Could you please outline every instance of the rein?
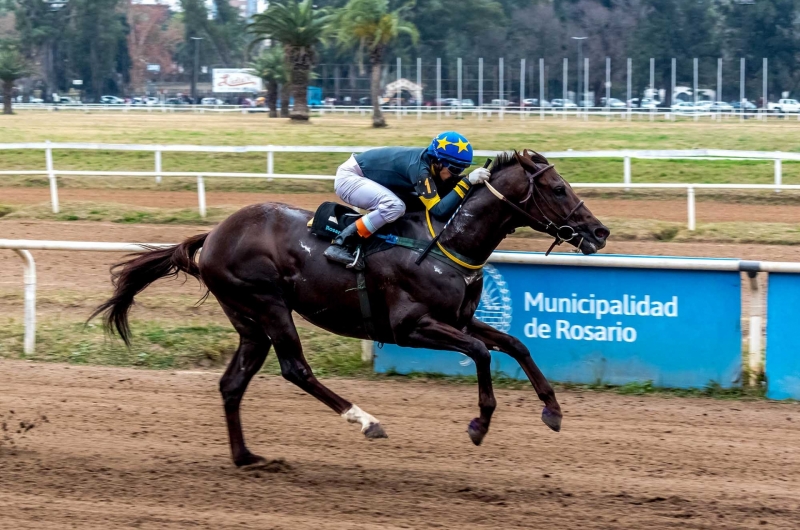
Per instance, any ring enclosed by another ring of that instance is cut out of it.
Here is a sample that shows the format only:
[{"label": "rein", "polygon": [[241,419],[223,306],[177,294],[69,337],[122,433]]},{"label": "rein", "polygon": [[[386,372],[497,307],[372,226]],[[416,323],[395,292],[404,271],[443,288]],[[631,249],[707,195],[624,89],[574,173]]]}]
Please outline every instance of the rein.
[{"label": "rein", "polygon": [[[521,202],[523,204],[532,198],[537,209],[546,223],[534,217],[520,207],[509,200],[501,193],[491,185],[488,181],[484,183],[491,193],[509,206],[516,212],[531,222],[536,224],[546,233],[554,237],[554,240],[545,255],[548,256],[556,246],[564,242],[572,241],[578,234],[571,225],[566,224],[577,211],[584,205],[583,199],[563,218],[561,227],[553,222],[544,212],[536,200],[536,194],[537,188],[535,179],[555,166],[551,164],[530,175],[529,176],[529,192],[526,198]],[[529,225],[535,229],[537,228],[533,225]]]}]

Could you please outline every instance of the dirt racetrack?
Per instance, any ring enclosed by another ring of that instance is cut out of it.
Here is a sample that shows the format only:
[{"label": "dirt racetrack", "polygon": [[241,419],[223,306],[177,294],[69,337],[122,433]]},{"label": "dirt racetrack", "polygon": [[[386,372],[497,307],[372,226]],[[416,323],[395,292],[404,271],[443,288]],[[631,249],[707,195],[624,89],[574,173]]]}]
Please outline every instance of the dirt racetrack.
[{"label": "dirt racetrack", "polygon": [[796,528],[800,519],[800,456],[796,450],[800,429],[800,408],[795,404],[560,392],[565,419],[563,432],[553,434],[538,420],[539,403],[533,391],[498,391],[498,407],[490,434],[482,447],[474,447],[465,433],[467,423],[477,412],[475,387],[388,381],[329,380],[330,386],[381,419],[391,438],[371,442],[319,403],[278,377],[258,376],[244,402],[245,431],[252,449],[274,461],[260,469],[236,470],[229,461],[220,399],[216,390],[217,373],[144,371],[0,361],[0,415],[4,429],[0,454],[0,528],[141,528],[145,529],[196,528],[324,529],[338,528]]}]

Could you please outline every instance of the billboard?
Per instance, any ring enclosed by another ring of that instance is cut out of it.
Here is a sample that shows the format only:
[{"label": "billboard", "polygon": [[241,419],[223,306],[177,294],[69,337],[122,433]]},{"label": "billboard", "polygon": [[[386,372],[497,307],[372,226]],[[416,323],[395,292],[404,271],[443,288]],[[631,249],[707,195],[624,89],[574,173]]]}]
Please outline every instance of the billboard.
[{"label": "billboard", "polygon": [[257,93],[263,91],[263,82],[261,78],[251,74],[249,69],[213,69],[212,84],[212,89],[214,93]]},{"label": "billboard", "polygon": [[[548,379],[561,382],[623,384],[635,381],[652,381],[656,386],[689,388],[705,386],[712,381],[729,388],[738,379],[741,371],[741,290],[739,272],[548,266],[499,263],[484,267],[484,287],[476,318],[516,337],[524,343]],[[387,345],[375,351],[376,371],[426,371],[453,374],[475,374],[471,359],[456,353],[403,348]],[[492,368],[513,377],[525,378],[517,363],[506,355],[493,352]]]}]

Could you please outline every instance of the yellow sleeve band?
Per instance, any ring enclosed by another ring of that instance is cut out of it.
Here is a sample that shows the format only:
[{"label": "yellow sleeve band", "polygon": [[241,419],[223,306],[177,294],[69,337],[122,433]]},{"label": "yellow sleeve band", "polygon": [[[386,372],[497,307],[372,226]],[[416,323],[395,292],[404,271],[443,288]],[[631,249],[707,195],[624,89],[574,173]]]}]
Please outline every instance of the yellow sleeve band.
[{"label": "yellow sleeve band", "polygon": [[465,196],[465,192],[460,186],[456,186],[454,189],[455,192],[463,199]]},{"label": "yellow sleeve band", "polygon": [[433,197],[429,199],[419,195],[419,198],[423,203],[427,211],[431,209],[439,203],[441,199],[438,194]]},{"label": "yellow sleeve band", "polygon": [[463,179],[459,181],[458,186],[464,189],[464,190],[468,190],[470,187],[470,185],[466,179]]}]

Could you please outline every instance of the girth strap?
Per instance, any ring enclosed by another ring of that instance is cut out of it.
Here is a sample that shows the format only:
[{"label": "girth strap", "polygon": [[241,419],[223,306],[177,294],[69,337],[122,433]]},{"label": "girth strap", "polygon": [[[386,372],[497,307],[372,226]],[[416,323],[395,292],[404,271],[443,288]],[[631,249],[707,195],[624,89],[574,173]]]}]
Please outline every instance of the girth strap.
[{"label": "girth strap", "polygon": [[360,269],[357,273],[357,285],[360,307],[365,330],[367,334],[373,341],[376,340],[375,328],[372,319],[371,309],[364,271]]}]

